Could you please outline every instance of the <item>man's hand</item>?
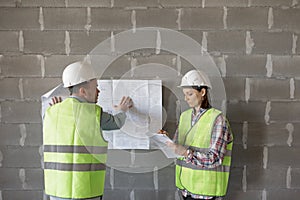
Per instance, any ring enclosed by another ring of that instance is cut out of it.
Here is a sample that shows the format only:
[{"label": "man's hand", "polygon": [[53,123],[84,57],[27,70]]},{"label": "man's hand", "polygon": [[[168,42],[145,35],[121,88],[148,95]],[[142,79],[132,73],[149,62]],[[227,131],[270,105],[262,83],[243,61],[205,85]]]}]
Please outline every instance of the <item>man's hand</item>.
[{"label": "man's hand", "polygon": [[125,112],[128,111],[129,108],[133,107],[133,102],[131,98],[127,96],[128,97],[123,96],[119,104],[118,105],[114,105],[114,108],[117,110],[121,110]]},{"label": "man's hand", "polygon": [[62,98],[60,97],[58,97],[54,96],[56,97],[52,97],[52,103],[49,103],[50,106],[54,106],[52,105],[62,102]]}]

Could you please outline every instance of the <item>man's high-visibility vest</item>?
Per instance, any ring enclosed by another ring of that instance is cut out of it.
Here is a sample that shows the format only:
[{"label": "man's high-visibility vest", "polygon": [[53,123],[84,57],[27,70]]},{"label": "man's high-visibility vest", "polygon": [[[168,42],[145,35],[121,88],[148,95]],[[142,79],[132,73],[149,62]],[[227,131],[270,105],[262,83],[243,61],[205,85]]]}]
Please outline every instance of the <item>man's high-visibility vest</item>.
[{"label": "man's high-visibility vest", "polygon": [[[180,189],[185,189],[191,193],[206,196],[225,196],[227,189],[229,176],[229,172],[231,163],[231,153],[233,141],[226,146],[227,151],[221,165],[215,168],[203,168],[186,162],[181,158],[177,159],[176,164],[176,186]],[[182,145],[187,146],[193,150],[196,150],[204,152],[208,152],[210,144],[211,136],[214,124],[216,119],[221,113],[221,111],[211,108],[206,111],[193,126],[191,126],[192,116],[192,108],[182,113],[180,117],[178,141],[178,143]]]},{"label": "man's high-visibility vest", "polygon": [[103,139],[100,127],[101,108],[95,104],[87,103],[83,103],[74,98],[68,98],[62,102],[54,105],[46,111],[43,124],[44,161],[44,171],[45,193],[48,195],[63,198],[81,199],[86,198],[98,197],[103,195],[107,154],[107,142]]}]

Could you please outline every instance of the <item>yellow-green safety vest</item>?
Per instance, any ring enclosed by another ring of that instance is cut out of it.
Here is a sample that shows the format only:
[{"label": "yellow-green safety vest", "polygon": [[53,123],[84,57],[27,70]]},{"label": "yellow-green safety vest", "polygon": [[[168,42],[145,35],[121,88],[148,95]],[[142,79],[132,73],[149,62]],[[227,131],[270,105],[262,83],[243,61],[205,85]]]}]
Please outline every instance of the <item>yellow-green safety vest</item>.
[{"label": "yellow-green safety vest", "polygon": [[[185,189],[191,193],[206,196],[225,196],[227,189],[229,176],[229,172],[231,163],[231,154],[233,142],[230,142],[226,148],[227,151],[221,165],[215,168],[203,168],[184,161],[183,158],[178,158],[176,161],[176,184],[177,188],[181,189]],[[186,146],[193,150],[197,150],[203,152],[207,152],[209,151],[211,136],[214,124],[217,117],[221,115],[221,111],[211,108],[206,111],[193,126],[191,126],[192,118],[192,108],[182,113],[180,117],[178,141],[179,144]],[[228,121],[225,122],[229,125]]]},{"label": "yellow-green safety vest", "polygon": [[95,104],[79,102],[76,98],[68,98],[63,101],[48,108],[45,114],[43,126],[44,160],[44,172],[45,194],[62,198],[81,199],[103,196],[107,153],[107,142],[103,139],[100,127],[101,107]]}]

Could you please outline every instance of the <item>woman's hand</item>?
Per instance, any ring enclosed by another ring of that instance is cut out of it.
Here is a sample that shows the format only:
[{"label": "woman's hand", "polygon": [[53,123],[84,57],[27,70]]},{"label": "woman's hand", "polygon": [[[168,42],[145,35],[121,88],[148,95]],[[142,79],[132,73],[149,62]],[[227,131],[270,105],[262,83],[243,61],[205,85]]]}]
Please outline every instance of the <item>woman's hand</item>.
[{"label": "woman's hand", "polygon": [[179,155],[186,157],[188,156],[187,151],[187,147],[185,147],[181,145],[170,142],[167,142],[166,145],[172,149],[173,149],[174,152]]},{"label": "woman's hand", "polygon": [[161,134],[163,134],[167,136],[169,136],[169,133],[166,131],[161,129],[156,133]]}]

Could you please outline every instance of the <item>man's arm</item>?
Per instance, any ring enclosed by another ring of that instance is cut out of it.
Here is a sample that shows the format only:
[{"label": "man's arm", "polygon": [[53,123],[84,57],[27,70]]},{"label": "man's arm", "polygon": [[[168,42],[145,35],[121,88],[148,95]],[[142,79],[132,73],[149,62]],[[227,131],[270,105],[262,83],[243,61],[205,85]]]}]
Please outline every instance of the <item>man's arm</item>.
[{"label": "man's arm", "polygon": [[124,124],[126,119],[126,115],[125,112],[121,112],[115,115],[112,115],[106,112],[102,112],[101,117],[101,126],[102,130],[113,130],[120,129]]}]

